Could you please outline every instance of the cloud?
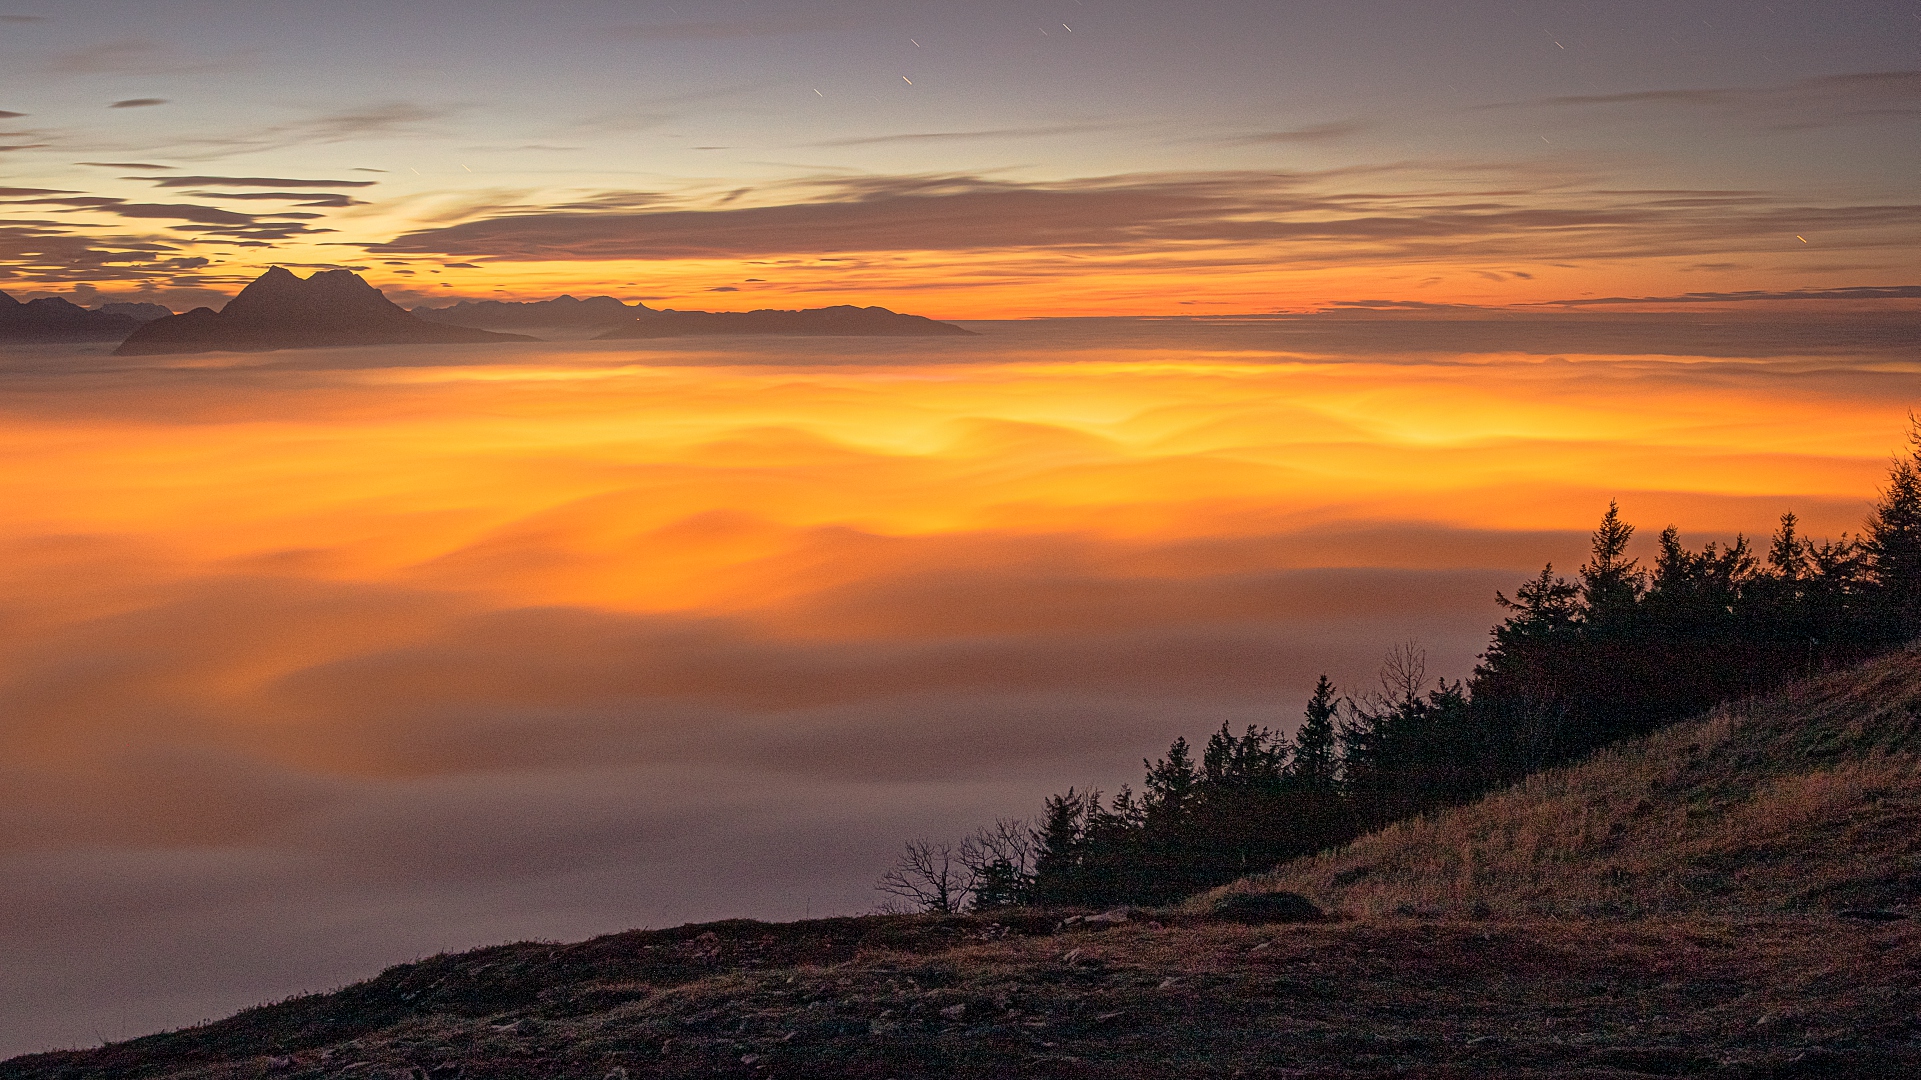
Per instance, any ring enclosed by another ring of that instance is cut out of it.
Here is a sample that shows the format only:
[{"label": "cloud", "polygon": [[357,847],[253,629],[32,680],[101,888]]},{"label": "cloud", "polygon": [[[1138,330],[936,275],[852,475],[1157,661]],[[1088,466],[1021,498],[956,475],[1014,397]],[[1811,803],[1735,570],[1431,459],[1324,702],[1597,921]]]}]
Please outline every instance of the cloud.
[{"label": "cloud", "polygon": [[1689,88],[1562,96],[1482,106],[1488,109],[1535,108],[1590,108],[1620,106],[1650,106],[1716,110],[1774,130],[1790,131],[1857,123],[1911,120],[1921,116],[1921,71],[1902,70],[1817,77],[1768,86]]},{"label": "cloud", "polygon": [[965,131],[914,133],[843,138],[803,144],[809,147],[833,148],[891,144],[938,143],[990,139],[1039,137],[1102,130],[1112,125],[1072,124],[1041,127],[992,129]]},{"label": "cloud", "polygon": [[1921,299],[1921,285],[1901,286],[1859,286],[1834,288],[1783,290],[1753,290],[1722,292],[1695,292],[1666,296],[1585,298],[1531,303],[1518,306],[1561,307],[1631,304],[1723,303],[1766,300],[1808,300],[1847,301],[1893,299]]},{"label": "cloud", "polygon": [[44,65],[46,70],[56,75],[164,75],[197,74],[231,70],[250,61],[255,51],[231,54],[215,58],[199,59],[190,57],[169,43],[145,39],[123,39],[66,51],[53,55]]},{"label": "cloud", "polygon": [[149,107],[167,104],[167,99],[153,98],[135,98],[116,101],[110,104],[109,108],[117,109]]},{"label": "cloud", "polygon": [[828,32],[846,28],[846,21],[840,18],[813,16],[766,16],[764,17],[613,26],[596,31],[594,36],[637,41],[670,42],[722,41],[746,38]]},{"label": "cloud", "polygon": [[0,119],[10,119],[23,117],[30,114],[0,110]]},{"label": "cloud", "polygon": [[256,217],[212,207],[207,207],[188,204],[124,204],[104,208],[107,212],[126,218],[161,219],[183,220],[205,224],[234,225],[253,225]]},{"label": "cloud", "polygon": [[79,165],[120,169],[145,170],[160,171],[173,169],[173,166],[133,162],[108,162],[86,161],[75,163]]},{"label": "cloud", "polygon": [[[1814,533],[1859,522],[1914,385],[1911,340],[1828,364],[1664,362],[1649,352],[1729,336],[1723,317],[1537,312],[1494,325],[1349,317],[1064,325],[1052,351],[1027,331],[962,340],[938,377],[903,377],[899,344],[786,341],[744,346],[718,365],[708,346],[617,357],[518,353],[498,365],[413,349],[324,350],[158,364],[83,352],[0,354],[0,420],[15,437],[0,524],[0,918],[0,1053],[175,1026],[447,948],[729,916],[784,918],[865,909],[872,882],[907,835],[952,836],[995,815],[1032,814],[1050,791],[1139,781],[1140,759],[1225,724],[1288,725],[1317,674],[1365,686],[1386,643],[1417,636],[1449,675],[1464,674],[1498,614],[1491,598],[1547,561],[1578,564],[1592,520],[1614,491],[1648,534],[1670,518],[1722,534],[1768,527],[1790,490]],[[1615,359],[1505,359],[1543,325]],[[1781,430],[1827,432],[1799,454],[1781,451]],[[1464,357],[1435,348],[1460,324],[1476,335]],[[1626,345],[1580,327],[1637,325]]]},{"label": "cloud", "polygon": [[350,141],[413,137],[433,132],[439,123],[466,110],[459,106],[433,106],[407,102],[387,102],[315,115],[306,118],[228,132],[169,135],[166,139],[141,148],[130,146],[123,148],[134,153],[163,152],[168,156],[186,160],[207,160],[286,147],[322,145]]},{"label": "cloud", "polygon": [[189,196],[233,200],[252,200],[297,201],[297,205],[304,207],[323,207],[334,208],[366,205],[363,201],[341,194],[334,194],[279,192],[236,192],[190,191]]},{"label": "cloud", "polygon": [[1329,122],[1295,129],[1250,133],[1223,140],[1230,144],[1308,144],[1334,142],[1348,138],[1367,129],[1371,125],[1357,120]]},{"label": "cloud", "polygon": [[1747,246],[1772,246],[1797,232],[1821,231],[1859,243],[1900,246],[1921,229],[1921,205],[1802,206],[1750,192],[1640,192],[1563,188],[1532,196],[1509,187],[1356,191],[1337,175],[1237,172],[1146,175],[1026,184],[964,176],[872,177],[754,192],[758,197],[699,208],[578,210],[514,211],[405,234],[368,249],[375,253],[478,257],[509,261],[720,258],[871,252],[1053,251],[1105,258],[1179,249],[1191,260],[1210,247],[1216,259],[1264,258],[1292,265],[1348,265],[1414,261],[1622,259],[1724,252]]},{"label": "cloud", "polygon": [[181,176],[177,177],[128,177],[124,179],[146,180],[161,188],[208,187],[353,188],[363,188],[377,185],[377,181],[318,180],[258,177],[198,176]]}]

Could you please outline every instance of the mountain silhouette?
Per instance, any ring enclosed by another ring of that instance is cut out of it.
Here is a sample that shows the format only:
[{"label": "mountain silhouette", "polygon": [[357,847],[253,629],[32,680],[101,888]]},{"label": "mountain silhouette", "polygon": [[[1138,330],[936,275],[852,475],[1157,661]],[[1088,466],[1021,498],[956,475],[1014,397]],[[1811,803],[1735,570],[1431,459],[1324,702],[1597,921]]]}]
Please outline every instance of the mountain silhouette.
[{"label": "mountain silhouette", "polygon": [[973,332],[921,316],[897,313],[885,308],[841,305],[822,308],[799,310],[763,309],[745,312],[663,311],[645,316],[600,335],[599,340],[639,339],[682,336],[758,335],[825,336],[971,336]]},{"label": "mountain silhouette", "polygon": [[[0,341],[68,342],[115,341],[125,338],[144,321],[132,312],[123,310],[90,310],[55,296],[23,303],[0,291]],[[114,304],[107,307],[115,309],[152,307],[165,314],[172,314],[154,305],[136,305]]]},{"label": "mountain silhouette", "polygon": [[654,312],[642,304],[628,305],[613,297],[603,295],[582,299],[564,295],[551,300],[523,303],[496,301],[463,302],[443,308],[415,307],[412,315],[437,323],[478,328],[594,327],[617,325]]},{"label": "mountain silhouette", "polygon": [[431,322],[413,316],[355,274],[346,270],[321,271],[304,280],[283,267],[274,267],[246,287],[218,313],[204,307],[142,325],[116,350],[116,355],[147,355],[213,351],[247,351],[338,346],[525,341],[529,338]]}]

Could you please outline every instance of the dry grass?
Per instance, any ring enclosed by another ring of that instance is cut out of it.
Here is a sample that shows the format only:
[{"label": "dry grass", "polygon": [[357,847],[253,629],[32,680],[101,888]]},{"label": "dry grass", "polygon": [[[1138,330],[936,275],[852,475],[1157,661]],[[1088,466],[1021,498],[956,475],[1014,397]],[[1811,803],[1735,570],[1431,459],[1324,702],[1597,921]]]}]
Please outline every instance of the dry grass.
[{"label": "dry grass", "polygon": [[1228,886],[1219,892],[1291,890],[1347,915],[1635,916],[1656,913],[1761,914],[1859,907],[1904,908],[1921,896],[1921,653],[1909,651],[1754,702],[1743,703],[1551,772],[1469,806],[1390,827],[1342,849]]},{"label": "dry grass", "polygon": [[1819,915],[1750,920],[1655,918],[1630,922],[1387,919],[1262,928],[1191,922],[1098,930],[900,917],[775,926],[735,923],[600,939],[574,946],[513,946],[427,961],[335,995],[311,998],[192,1030],[97,1050],[0,1062],[3,1080],[238,1080],[265,1077],[289,1080],[538,1080],[667,1077],[955,1078],[1394,1077],[1626,1078],[1709,1074],[1724,1078],[1909,1076],[1921,1063],[1921,925],[1864,925]]}]

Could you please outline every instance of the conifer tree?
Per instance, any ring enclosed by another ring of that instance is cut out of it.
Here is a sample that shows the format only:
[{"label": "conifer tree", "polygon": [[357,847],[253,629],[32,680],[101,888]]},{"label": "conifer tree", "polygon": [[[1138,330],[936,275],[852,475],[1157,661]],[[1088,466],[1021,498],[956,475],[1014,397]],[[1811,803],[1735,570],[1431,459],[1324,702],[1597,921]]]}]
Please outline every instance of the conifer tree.
[{"label": "conifer tree", "polygon": [[1579,569],[1588,622],[1603,631],[1619,628],[1632,620],[1633,608],[1644,588],[1645,580],[1637,559],[1626,558],[1626,550],[1635,528],[1621,520],[1618,503],[1612,500],[1596,531],[1591,534],[1592,558]]},{"label": "conifer tree", "polygon": [[1874,577],[1893,632],[1898,641],[1921,634],[1921,419],[1910,414],[1909,454],[1893,461],[1887,484],[1869,519],[1864,547],[1872,565]]},{"label": "conifer tree", "polygon": [[1332,795],[1336,790],[1338,760],[1336,718],[1339,710],[1335,687],[1324,674],[1319,677],[1314,692],[1307,705],[1302,724],[1297,732],[1288,774],[1300,790],[1315,795]]}]

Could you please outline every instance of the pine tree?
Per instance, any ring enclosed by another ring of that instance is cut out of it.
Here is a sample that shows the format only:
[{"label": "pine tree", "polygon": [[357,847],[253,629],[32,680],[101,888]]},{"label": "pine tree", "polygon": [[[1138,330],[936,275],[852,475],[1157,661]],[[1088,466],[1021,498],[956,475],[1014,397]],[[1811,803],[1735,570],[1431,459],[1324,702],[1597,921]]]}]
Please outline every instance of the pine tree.
[{"label": "pine tree", "polygon": [[1636,528],[1621,520],[1618,504],[1611,500],[1608,508],[1595,532],[1591,534],[1592,558],[1580,568],[1583,598],[1588,622],[1603,631],[1620,628],[1632,620],[1633,609],[1645,586],[1645,577],[1636,559],[1626,558],[1626,549]]},{"label": "pine tree", "polygon": [[1876,584],[1896,640],[1905,640],[1921,632],[1921,419],[1910,413],[1909,455],[1895,459],[1891,466],[1888,482],[1869,520],[1864,546],[1871,563]]},{"label": "pine tree", "polygon": [[1338,760],[1336,720],[1338,709],[1335,687],[1324,674],[1319,677],[1313,695],[1307,705],[1303,722],[1296,734],[1288,775],[1302,791],[1317,795],[1332,795],[1336,790]]}]

